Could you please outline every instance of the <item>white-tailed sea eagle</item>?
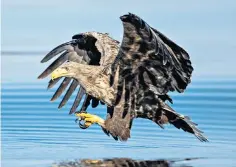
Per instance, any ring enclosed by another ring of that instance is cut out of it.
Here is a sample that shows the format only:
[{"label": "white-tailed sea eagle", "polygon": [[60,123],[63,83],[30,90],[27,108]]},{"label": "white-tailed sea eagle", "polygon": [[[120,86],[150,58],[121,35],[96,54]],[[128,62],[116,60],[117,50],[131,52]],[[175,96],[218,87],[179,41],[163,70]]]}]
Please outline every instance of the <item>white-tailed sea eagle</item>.
[{"label": "white-tailed sea eagle", "polygon": [[[86,128],[95,123],[99,124],[107,135],[111,134],[115,140],[127,140],[130,136],[130,131],[134,118],[143,118],[151,120],[163,128],[164,124],[169,123],[173,125],[177,128],[193,134],[201,141],[207,141],[207,138],[202,135],[203,132],[199,130],[189,117],[180,114],[174,111],[165,101],[172,102],[171,98],[166,94],[171,91],[183,92],[191,80],[191,76],[193,69],[188,53],[181,47],[155,29],[149,26],[146,22],[136,15],[130,13],[120,17],[123,24],[124,31],[123,38],[121,45],[107,34],[95,32],[89,32],[78,34],[73,36],[71,41],[58,46],[45,56],[41,62],[46,62],[60,53],[62,53],[59,58],[52,63],[38,78],[43,78],[51,74],[52,79],[49,83],[49,89],[64,76],[64,80],[52,98],[53,101],[63,92],[72,79],[73,80],[59,107],[64,105],[78,85],[81,85],[70,113],[74,113],[81,100],[83,95],[86,95],[81,109],[75,115],[86,122],[80,126]],[[100,102],[107,105],[107,117],[105,120],[95,115],[90,114],[85,111],[90,103],[92,100],[92,107],[96,107]]]}]

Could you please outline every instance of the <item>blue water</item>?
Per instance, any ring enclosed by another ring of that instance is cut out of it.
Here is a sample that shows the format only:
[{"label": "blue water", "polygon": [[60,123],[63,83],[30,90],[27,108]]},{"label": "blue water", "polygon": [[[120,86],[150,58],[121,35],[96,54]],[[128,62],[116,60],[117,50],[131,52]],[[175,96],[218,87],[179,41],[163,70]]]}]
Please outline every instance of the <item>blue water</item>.
[{"label": "blue water", "polygon": [[[208,143],[201,143],[192,135],[177,129],[170,125],[166,126],[165,130],[160,129],[157,125],[148,120],[138,119],[134,122],[131,134],[132,137],[126,142],[118,142],[107,136],[102,132],[100,127],[95,125],[85,130],[80,129],[74,121],[76,117],[67,114],[73,102],[75,94],[63,109],[59,110],[57,108],[61,98],[53,103],[49,101],[56,88],[46,91],[46,83],[2,83],[2,162],[4,167],[9,167],[16,166],[21,167],[36,166],[50,166],[51,163],[60,161],[84,158],[94,158],[127,157],[137,159],[157,159],[162,158],[167,159],[200,157],[204,158],[185,163],[195,166],[236,166],[236,80],[229,80],[225,81],[220,79],[212,81],[209,79],[199,81],[197,80],[193,81],[184,94],[171,93],[174,103],[172,106],[175,110],[183,114],[191,117],[193,121],[199,124],[199,128],[204,131],[210,142]],[[100,106],[96,109],[88,108],[89,113],[94,113],[105,118],[106,110],[104,106]]]}]

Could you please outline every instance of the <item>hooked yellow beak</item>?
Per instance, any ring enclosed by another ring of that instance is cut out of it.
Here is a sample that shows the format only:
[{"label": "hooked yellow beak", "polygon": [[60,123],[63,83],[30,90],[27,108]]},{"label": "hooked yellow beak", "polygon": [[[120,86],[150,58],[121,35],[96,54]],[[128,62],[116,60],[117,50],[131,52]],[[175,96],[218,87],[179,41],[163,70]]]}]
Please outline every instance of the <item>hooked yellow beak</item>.
[{"label": "hooked yellow beak", "polygon": [[67,73],[67,71],[63,69],[58,69],[54,70],[51,74],[51,79],[53,80],[66,75]]}]

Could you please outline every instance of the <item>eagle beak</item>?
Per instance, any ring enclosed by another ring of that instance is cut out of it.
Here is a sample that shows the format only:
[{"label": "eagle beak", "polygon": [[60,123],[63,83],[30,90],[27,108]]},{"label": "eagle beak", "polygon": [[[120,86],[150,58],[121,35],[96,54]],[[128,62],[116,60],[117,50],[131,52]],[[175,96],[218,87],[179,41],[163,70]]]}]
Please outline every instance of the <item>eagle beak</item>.
[{"label": "eagle beak", "polygon": [[51,79],[53,80],[57,78],[58,78],[58,73],[55,71],[54,70],[51,74]]},{"label": "eagle beak", "polygon": [[62,69],[57,69],[55,70],[51,73],[51,79],[54,80],[65,75],[66,74],[68,73],[64,70]]}]

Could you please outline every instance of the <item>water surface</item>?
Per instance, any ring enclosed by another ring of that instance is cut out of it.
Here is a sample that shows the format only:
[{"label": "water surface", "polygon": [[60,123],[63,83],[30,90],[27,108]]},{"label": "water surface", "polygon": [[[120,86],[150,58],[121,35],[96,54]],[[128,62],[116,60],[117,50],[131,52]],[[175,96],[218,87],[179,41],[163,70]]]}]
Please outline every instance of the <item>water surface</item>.
[{"label": "water surface", "polygon": [[[80,129],[74,121],[76,117],[67,114],[72,104],[75,94],[63,109],[57,110],[60,99],[53,103],[48,101],[56,88],[46,91],[46,83],[2,83],[2,149],[3,167],[14,166],[16,165],[24,167],[31,166],[48,166],[52,163],[64,160],[69,160],[81,158],[101,158],[126,157],[135,159],[182,158],[200,157],[207,158],[188,162],[194,166],[236,166],[236,111],[236,81],[232,80],[222,81],[221,79],[212,81],[208,80],[194,81],[189,87],[187,91],[183,94],[172,93],[174,104],[171,106],[177,111],[191,117],[193,121],[199,124],[199,128],[204,131],[210,142],[208,143],[201,143],[192,135],[177,129],[170,125],[166,126],[165,130],[160,129],[157,125],[148,120],[138,119],[134,122],[131,135],[133,137],[127,142],[118,142],[107,136],[102,132],[100,126],[94,125],[86,130]],[[88,108],[89,112],[100,116],[105,117],[106,110],[104,106],[100,106],[96,109]]]}]

